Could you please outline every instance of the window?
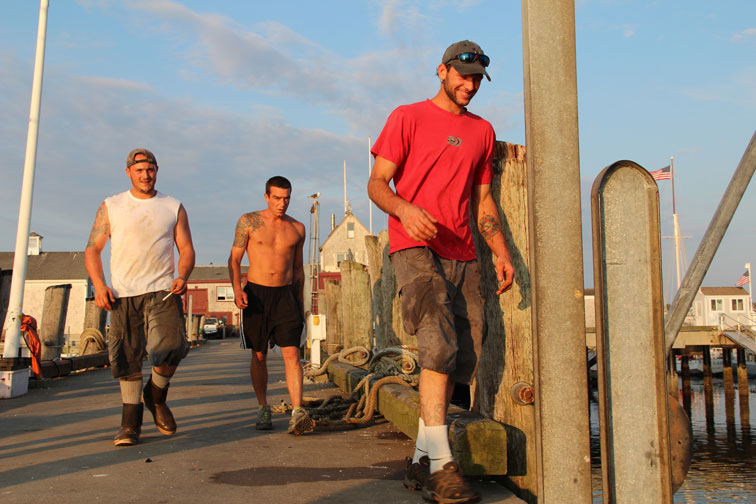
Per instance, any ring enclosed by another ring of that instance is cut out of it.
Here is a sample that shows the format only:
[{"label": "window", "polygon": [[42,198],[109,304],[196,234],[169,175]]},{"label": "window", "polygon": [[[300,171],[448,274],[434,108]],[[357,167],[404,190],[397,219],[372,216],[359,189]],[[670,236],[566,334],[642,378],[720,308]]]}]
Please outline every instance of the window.
[{"label": "window", "polygon": [[721,299],[711,299],[710,302],[711,310],[714,311],[723,311],[723,300]]},{"label": "window", "polygon": [[350,239],[355,237],[355,227],[354,223],[347,223],[347,238],[351,238]]},{"label": "window", "polygon": [[234,301],[234,293],[232,287],[226,287],[218,286],[217,289],[217,301]]},{"label": "window", "polygon": [[340,253],[342,254],[337,254],[336,257],[337,266],[343,261],[347,259],[346,254]]},{"label": "window", "polygon": [[732,304],[732,311],[742,311],[744,310],[744,306],[743,299],[733,299],[731,300]]}]

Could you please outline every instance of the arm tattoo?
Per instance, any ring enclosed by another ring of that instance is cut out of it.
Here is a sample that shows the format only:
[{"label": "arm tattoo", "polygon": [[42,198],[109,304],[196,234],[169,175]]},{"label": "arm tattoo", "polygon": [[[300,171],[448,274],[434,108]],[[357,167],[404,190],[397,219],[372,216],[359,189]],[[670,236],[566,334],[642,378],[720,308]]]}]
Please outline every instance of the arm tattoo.
[{"label": "arm tattoo", "polygon": [[98,209],[93,226],[92,227],[87,245],[87,248],[94,246],[99,236],[104,235],[109,237],[109,222],[105,218],[105,205],[103,202]]},{"label": "arm tattoo", "polygon": [[255,232],[258,228],[262,227],[264,223],[262,218],[258,212],[252,212],[245,214],[240,218],[236,228],[235,239],[233,245],[235,247],[242,248],[246,248],[250,235]]},{"label": "arm tattoo", "polygon": [[486,241],[490,241],[496,234],[500,232],[500,225],[494,217],[490,215],[484,215],[479,222],[479,230],[481,234]]}]

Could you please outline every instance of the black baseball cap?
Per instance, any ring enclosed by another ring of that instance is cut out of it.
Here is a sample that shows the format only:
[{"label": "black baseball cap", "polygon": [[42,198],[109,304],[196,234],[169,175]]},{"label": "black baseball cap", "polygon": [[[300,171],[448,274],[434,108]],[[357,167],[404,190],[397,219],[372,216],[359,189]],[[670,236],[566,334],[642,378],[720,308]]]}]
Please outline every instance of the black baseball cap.
[{"label": "black baseball cap", "polygon": [[[152,152],[145,148],[136,148],[130,152],[127,156],[127,168],[135,164],[146,161],[157,166],[156,158]],[[136,155],[141,154],[146,157],[146,160],[135,160]]]},{"label": "black baseball cap", "polygon": [[450,45],[445,51],[442,59],[442,63],[453,67],[462,75],[482,74],[490,81],[491,79],[479,57],[471,62],[464,62],[459,59],[459,55],[467,53],[473,53],[479,55],[485,55],[483,51],[478,44],[468,40],[463,40]]}]

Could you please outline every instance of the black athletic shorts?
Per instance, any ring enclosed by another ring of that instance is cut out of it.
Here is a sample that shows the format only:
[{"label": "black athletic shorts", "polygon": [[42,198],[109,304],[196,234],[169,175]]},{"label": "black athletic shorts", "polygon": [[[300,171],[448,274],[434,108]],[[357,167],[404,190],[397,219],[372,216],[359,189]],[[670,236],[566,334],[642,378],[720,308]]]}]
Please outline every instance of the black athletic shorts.
[{"label": "black athletic shorts", "polygon": [[296,287],[292,285],[273,287],[263,286],[249,282],[244,287],[248,300],[248,306],[242,312],[242,337],[241,346],[245,349],[252,349],[258,352],[265,352],[268,344],[281,347],[292,346],[299,347],[304,324],[302,308],[296,292]]}]

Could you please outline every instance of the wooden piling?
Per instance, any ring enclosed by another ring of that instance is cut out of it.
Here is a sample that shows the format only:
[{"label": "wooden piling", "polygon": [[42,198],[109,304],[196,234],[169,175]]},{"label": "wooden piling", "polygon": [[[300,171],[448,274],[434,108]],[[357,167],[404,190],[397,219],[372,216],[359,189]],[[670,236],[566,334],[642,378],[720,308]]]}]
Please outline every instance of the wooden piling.
[{"label": "wooden piling", "polygon": [[704,387],[705,411],[707,430],[712,431],[714,427],[714,408],[712,371],[710,346],[703,346],[703,365]]},{"label": "wooden piling", "polygon": [[329,354],[337,353],[343,346],[343,336],[340,316],[341,306],[341,285],[339,281],[327,277],[324,281],[324,286],[322,299],[319,299],[319,308],[321,312],[326,314],[326,352]]},{"label": "wooden piling", "polygon": [[508,470],[506,478],[507,486],[530,504],[538,501],[538,471],[536,467],[536,437],[535,410],[532,404],[521,404],[511,393],[517,383],[524,383],[532,393],[534,380],[533,342],[531,308],[529,230],[525,147],[498,141],[494,165],[494,177],[490,188],[501,211],[502,230],[510,252],[515,270],[515,281],[510,291],[500,296],[496,294],[497,281],[491,252],[473,225],[476,247],[482,266],[482,281],[481,290],[485,299],[487,334],[475,382],[471,391],[474,411],[505,424],[507,431],[507,449]]},{"label": "wooden piling", "polygon": [[729,426],[734,424],[734,388],[732,362],[732,348],[722,348],[723,368],[723,375],[725,398],[726,422]]},{"label": "wooden piling", "polygon": [[343,336],[343,343],[345,348],[350,348],[356,346],[363,346],[369,349],[373,347],[372,320],[372,300],[369,275],[364,265],[353,261],[342,261],[340,265],[341,277],[341,320]]},{"label": "wooden piling", "polygon": [[378,348],[405,346],[413,349],[417,348],[417,337],[404,331],[401,310],[400,295],[397,288],[394,270],[390,259],[388,255],[389,245],[388,231],[384,230],[376,237],[370,236],[366,237],[370,267],[371,290],[373,298],[372,305],[376,344]]},{"label": "wooden piling", "polygon": [[749,389],[745,349],[740,346],[737,350],[737,370],[738,390],[741,425],[750,425],[749,402]]},{"label": "wooden piling", "polygon": [[54,360],[60,356],[64,342],[64,332],[70,293],[72,286],[71,284],[65,284],[47,287],[45,291],[43,308],[43,312],[39,335],[41,344],[41,360]]},{"label": "wooden piling", "polygon": [[690,358],[689,354],[683,354],[681,357],[681,370],[682,382],[683,402],[683,406],[689,418],[691,414],[691,391]]},{"label": "wooden piling", "polygon": [[105,335],[105,331],[107,316],[107,310],[104,309],[97,306],[94,299],[86,299],[84,325],[83,330],[90,329],[97,329],[101,334]]}]

